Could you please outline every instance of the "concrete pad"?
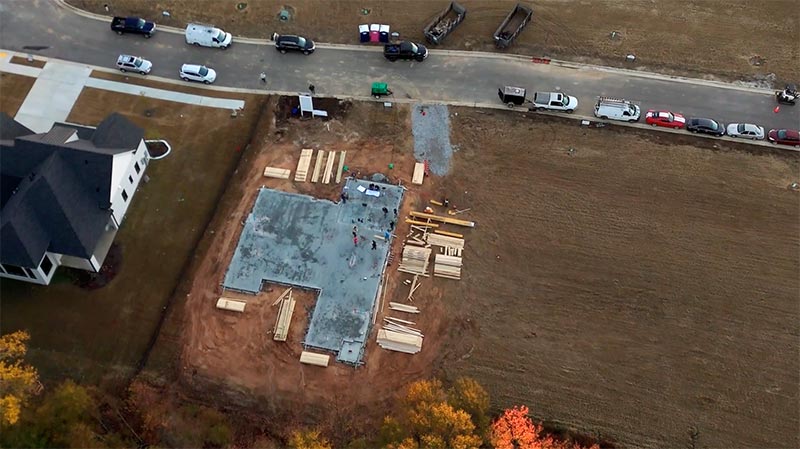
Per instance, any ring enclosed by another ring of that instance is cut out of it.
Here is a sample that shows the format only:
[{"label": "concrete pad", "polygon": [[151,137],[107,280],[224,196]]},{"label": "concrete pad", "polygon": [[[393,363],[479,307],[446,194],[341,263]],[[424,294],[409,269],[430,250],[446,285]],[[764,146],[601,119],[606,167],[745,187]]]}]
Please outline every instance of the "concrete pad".
[{"label": "concrete pad", "polygon": [[15,119],[35,132],[40,133],[49,131],[54,123],[65,121],[77,100],[92,69],[81,66],[56,62],[48,62],[41,71],[25,100],[19,109]]},{"label": "concrete pad", "polygon": [[240,100],[227,99],[207,97],[179,92],[175,92],[166,90],[96,78],[89,78],[86,83],[87,87],[124,93],[134,95],[139,95],[157,99],[201,106],[228,109],[239,109],[244,107],[244,101]]},{"label": "concrete pad", "polygon": [[11,63],[10,60],[15,55],[11,54],[5,53],[0,58],[0,71],[24,76],[37,77],[42,70],[40,68]]},{"label": "concrete pad", "polygon": [[[225,288],[254,293],[258,292],[265,281],[318,290],[319,295],[304,342],[306,346],[327,350],[338,354],[340,361],[356,364],[360,363],[376,301],[376,296],[390,247],[389,242],[375,239],[376,249],[371,249],[374,235],[382,235],[397,218],[393,211],[400,208],[403,192],[401,187],[358,180],[347,180],[345,187],[350,200],[338,203],[269,189],[262,189],[246,222],[223,284]],[[368,188],[371,183],[379,186],[380,196],[375,197],[359,191],[357,187]],[[357,226],[358,244],[353,241],[353,226]]]}]

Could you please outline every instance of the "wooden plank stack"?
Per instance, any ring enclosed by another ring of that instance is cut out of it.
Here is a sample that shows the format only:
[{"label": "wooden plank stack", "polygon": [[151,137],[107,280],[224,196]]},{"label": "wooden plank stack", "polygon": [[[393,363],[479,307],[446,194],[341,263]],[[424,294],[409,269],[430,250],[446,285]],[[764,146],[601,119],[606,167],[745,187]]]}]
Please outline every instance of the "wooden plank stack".
[{"label": "wooden plank stack", "polygon": [[461,226],[475,228],[475,222],[463,220],[458,219],[450,217],[440,216],[423,212],[411,211],[410,214],[412,217],[420,219],[429,219],[435,221]]},{"label": "wooden plank stack", "polygon": [[273,338],[276,341],[286,341],[295,305],[292,293],[289,288],[281,300]]},{"label": "wooden plank stack", "polygon": [[330,183],[333,170],[336,152],[331,150],[328,154],[328,157],[322,179],[322,183],[326,184]]},{"label": "wooden plank stack", "polygon": [[423,182],[424,177],[425,167],[423,163],[415,163],[412,179],[412,184],[421,185]]},{"label": "wooden plank stack", "polygon": [[395,302],[390,302],[388,307],[392,310],[408,313],[418,314],[421,311],[417,307]]},{"label": "wooden plank stack", "polygon": [[330,357],[329,355],[314,353],[306,351],[302,351],[300,358],[300,362],[306,364],[314,365],[323,367],[327,367],[329,363]]},{"label": "wooden plank stack", "polygon": [[291,171],[287,169],[278,168],[274,167],[266,167],[264,171],[264,176],[273,178],[282,179],[288,179],[290,175]]},{"label": "wooden plank stack", "polygon": [[312,183],[315,183],[319,181],[320,173],[322,169],[324,157],[326,152],[320,149],[317,153],[317,156],[311,180]]},{"label": "wooden plank stack", "polygon": [[457,249],[459,253],[464,250],[464,238],[453,237],[433,232],[426,235],[426,242],[431,245],[449,248],[447,247]]},{"label": "wooden plank stack", "polygon": [[398,271],[425,276],[427,277],[431,249],[409,245],[406,245],[403,249],[401,262],[398,268]]},{"label": "wooden plank stack", "polygon": [[295,176],[295,181],[300,182],[305,182],[306,180],[312,157],[313,151],[312,149],[303,149],[296,169]]},{"label": "wooden plank stack", "polygon": [[242,313],[245,309],[246,303],[247,302],[230,299],[231,298],[220,297],[216,303],[216,307],[220,309]]},{"label": "wooden plank stack", "polygon": [[433,276],[459,280],[461,277],[462,258],[457,256],[453,256],[442,254],[436,254],[435,259]]},{"label": "wooden plank stack", "polygon": [[342,175],[344,170],[346,151],[341,151],[340,154],[339,162],[338,166],[338,170],[335,177],[335,181],[337,184],[341,182]]},{"label": "wooden plank stack", "polygon": [[377,342],[382,348],[390,350],[412,354],[415,354],[421,351],[423,337],[422,336],[399,332],[383,329],[379,329],[377,337]]}]

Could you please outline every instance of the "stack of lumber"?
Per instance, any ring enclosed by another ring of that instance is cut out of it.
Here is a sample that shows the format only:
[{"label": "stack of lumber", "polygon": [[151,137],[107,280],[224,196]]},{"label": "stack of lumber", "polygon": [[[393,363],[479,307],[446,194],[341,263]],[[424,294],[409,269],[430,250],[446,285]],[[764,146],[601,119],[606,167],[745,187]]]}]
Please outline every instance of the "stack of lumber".
[{"label": "stack of lumber", "polygon": [[471,221],[462,220],[450,217],[440,216],[423,212],[411,211],[410,214],[413,217],[419,219],[428,219],[439,222],[461,226],[475,228],[475,222]]},{"label": "stack of lumber", "polygon": [[442,254],[436,254],[434,266],[434,276],[452,279],[460,279],[461,275],[462,258],[460,257]]},{"label": "stack of lumber", "polygon": [[266,167],[264,171],[264,176],[267,177],[282,179],[288,179],[290,175],[291,171],[287,169],[278,168],[274,167]]},{"label": "stack of lumber", "polygon": [[382,348],[390,350],[412,354],[418,353],[421,349],[422,343],[422,337],[420,336],[383,329],[379,329],[377,337],[377,342]]},{"label": "stack of lumber", "polygon": [[330,183],[333,170],[336,152],[332,151],[328,153],[328,157],[324,171],[322,179],[322,183],[326,184]]},{"label": "stack of lumber", "polygon": [[416,314],[421,313],[417,307],[395,302],[390,302],[388,307],[392,310]]},{"label": "stack of lumber", "polygon": [[306,180],[312,157],[313,151],[312,149],[303,149],[296,169],[295,176],[295,181],[300,182],[305,182]]},{"label": "stack of lumber", "polygon": [[341,151],[339,161],[338,170],[335,177],[335,181],[337,184],[341,182],[342,174],[344,170],[346,151]]},{"label": "stack of lumber", "polygon": [[413,274],[428,276],[427,274],[431,249],[407,245],[403,248],[402,259],[397,271]]},{"label": "stack of lumber", "polygon": [[288,288],[280,300],[280,306],[274,332],[273,339],[276,341],[286,341],[295,305],[295,301],[292,296],[291,289]]},{"label": "stack of lumber", "polygon": [[320,150],[317,153],[317,157],[312,175],[311,182],[315,183],[319,181],[320,174],[323,166],[323,162],[326,151]]},{"label": "stack of lumber", "polygon": [[413,328],[403,323],[409,323],[405,320],[401,320],[391,317],[385,317],[384,319],[385,325],[384,323],[383,329],[395,332],[423,337],[422,332],[418,329]]},{"label": "stack of lumber", "polygon": [[323,367],[327,367],[329,363],[330,357],[329,355],[314,353],[306,351],[302,351],[300,358],[300,362],[306,364],[314,365]]},{"label": "stack of lumber", "polygon": [[423,182],[424,177],[425,167],[423,163],[416,163],[414,169],[412,179],[412,184],[421,185]]},{"label": "stack of lumber", "polygon": [[235,300],[223,297],[220,297],[216,303],[216,307],[220,309],[238,312],[243,313],[247,302]]},{"label": "stack of lumber", "polygon": [[464,238],[453,237],[436,233],[431,233],[426,235],[426,242],[431,245],[460,250],[464,249]]}]

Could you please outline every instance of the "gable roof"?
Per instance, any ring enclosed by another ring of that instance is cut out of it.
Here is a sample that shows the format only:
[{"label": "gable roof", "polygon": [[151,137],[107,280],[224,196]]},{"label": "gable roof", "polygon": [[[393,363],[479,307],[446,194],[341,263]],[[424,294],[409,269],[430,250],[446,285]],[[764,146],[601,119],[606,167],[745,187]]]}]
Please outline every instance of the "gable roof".
[{"label": "gable roof", "polygon": [[[90,258],[109,221],[112,171],[114,155],[136,150],[144,132],[119,114],[113,114],[101,123],[102,132],[72,125],[56,124],[48,133],[24,135],[22,129],[16,126],[17,134],[13,141],[0,140],[0,186],[2,190],[0,197],[0,262],[32,268],[37,266],[46,251],[84,258]],[[114,135],[118,130],[124,136],[118,137]],[[97,147],[95,140],[105,146]]]}]

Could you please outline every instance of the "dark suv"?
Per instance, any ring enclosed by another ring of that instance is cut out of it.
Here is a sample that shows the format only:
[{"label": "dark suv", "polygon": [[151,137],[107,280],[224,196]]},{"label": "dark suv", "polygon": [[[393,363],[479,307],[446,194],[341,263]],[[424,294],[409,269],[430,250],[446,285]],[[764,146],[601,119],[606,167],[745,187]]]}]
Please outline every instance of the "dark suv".
[{"label": "dark suv", "polygon": [[688,131],[714,135],[719,137],[725,134],[725,125],[712,119],[706,118],[698,118],[692,117],[687,120],[685,127]]},{"label": "dark suv", "polygon": [[288,51],[298,51],[307,55],[314,52],[315,48],[314,42],[301,36],[291,35],[276,35],[273,36],[276,49],[282,53],[286,53]]}]

